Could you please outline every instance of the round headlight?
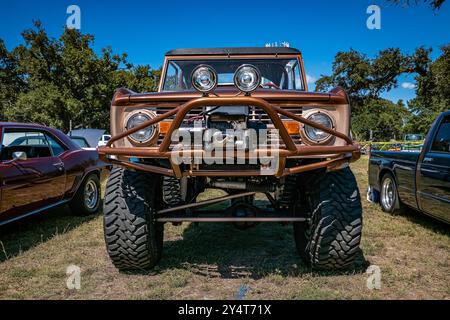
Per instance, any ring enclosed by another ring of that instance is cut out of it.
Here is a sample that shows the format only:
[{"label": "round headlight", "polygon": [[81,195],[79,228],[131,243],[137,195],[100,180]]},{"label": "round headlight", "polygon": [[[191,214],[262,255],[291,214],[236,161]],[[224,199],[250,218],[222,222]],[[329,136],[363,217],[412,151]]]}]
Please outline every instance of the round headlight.
[{"label": "round headlight", "polygon": [[[144,128],[128,136],[132,139],[137,142],[142,143],[148,142],[154,135],[155,131],[155,127],[154,125],[150,125],[150,126]],[[128,120],[127,119],[126,128],[127,130],[131,129],[151,119],[151,117],[144,113],[140,112],[130,116]]]},{"label": "round headlight", "polygon": [[[307,137],[312,141],[317,142],[321,142],[330,138],[331,135],[319,129],[306,125],[305,124],[304,130]],[[313,121],[326,127],[332,129],[333,127],[333,122],[332,120],[327,114],[323,113],[315,113],[311,115],[306,119]]]},{"label": "round headlight", "polygon": [[207,93],[211,91],[216,87],[217,83],[217,74],[215,70],[211,66],[205,65],[200,65],[193,70],[191,77],[192,84],[195,89],[201,92]]},{"label": "round headlight", "polygon": [[260,84],[261,80],[261,76],[259,71],[254,65],[244,64],[237,69],[234,75],[234,83],[238,89],[244,92],[251,92],[257,89]]}]

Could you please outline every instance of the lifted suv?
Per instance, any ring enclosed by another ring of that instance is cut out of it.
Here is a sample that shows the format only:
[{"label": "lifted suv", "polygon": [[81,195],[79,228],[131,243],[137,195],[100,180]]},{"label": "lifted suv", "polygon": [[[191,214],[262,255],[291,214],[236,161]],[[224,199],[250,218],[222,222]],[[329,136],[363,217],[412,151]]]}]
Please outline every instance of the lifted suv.
[{"label": "lifted suv", "polygon": [[[338,87],[327,93],[308,92],[301,52],[292,48],[216,48],[212,49],[180,49],[171,51],[166,54],[158,93],[136,93],[123,88],[116,91],[111,105],[111,123],[112,137],[105,146],[98,149],[102,159],[115,165],[107,184],[104,206],[104,225],[107,248],[114,265],[121,270],[153,268],[162,255],[164,223],[199,222],[230,222],[240,229],[246,229],[260,222],[292,222],[298,253],[305,262],[317,269],[339,269],[351,266],[359,248],[362,226],[362,209],[357,183],[347,164],[360,158],[360,147],[350,138],[350,107],[346,93]],[[229,195],[200,202],[195,198],[207,188],[223,189]],[[220,211],[205,210],[200,208],[223,201],[232,201],[228,209]],[[254,199],[256,192],[266,196],[270,205],[264,208],[255,206]]]}]

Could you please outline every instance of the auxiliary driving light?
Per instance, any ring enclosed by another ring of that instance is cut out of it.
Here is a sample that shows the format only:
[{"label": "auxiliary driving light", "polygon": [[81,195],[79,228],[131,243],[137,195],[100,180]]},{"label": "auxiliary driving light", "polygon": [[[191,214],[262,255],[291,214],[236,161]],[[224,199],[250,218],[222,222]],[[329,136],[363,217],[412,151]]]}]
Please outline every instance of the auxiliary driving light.
[{"label": "auxiliary driving light", "polygon": [[261,76],[259,70],[255,66],[248,64],[244,64],[239,67],[236,71],[234,75],[234,83],[238,89],[245,93],[249,93],[257,89],[261,82]]},{"label": "auxiliary driving light", "polygon": [[192,73],[191,78],[192,84],[195,89],[201,92],[206,93],[211,92],[217,85],[217,79],[218,79],[216,71],[212,67],[208,65],[200,65],[194,69]]}]

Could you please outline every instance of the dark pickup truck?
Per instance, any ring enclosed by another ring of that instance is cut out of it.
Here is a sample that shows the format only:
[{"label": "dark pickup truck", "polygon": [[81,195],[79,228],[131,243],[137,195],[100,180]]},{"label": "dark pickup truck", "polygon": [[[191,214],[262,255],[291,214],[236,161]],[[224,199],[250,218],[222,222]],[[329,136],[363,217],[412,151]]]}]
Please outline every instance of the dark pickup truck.
[{"label": "dark pickup truck", "polygon": [[371,151],[369,161],[369,183],[368,200],[374,202],[379,202],[384,212],[394,213],[400,211],[406,206],[417,210],[450,224],[450,110],[443,113],[436,119],[426,137],[422,150],[418,152],[392,151]]}]

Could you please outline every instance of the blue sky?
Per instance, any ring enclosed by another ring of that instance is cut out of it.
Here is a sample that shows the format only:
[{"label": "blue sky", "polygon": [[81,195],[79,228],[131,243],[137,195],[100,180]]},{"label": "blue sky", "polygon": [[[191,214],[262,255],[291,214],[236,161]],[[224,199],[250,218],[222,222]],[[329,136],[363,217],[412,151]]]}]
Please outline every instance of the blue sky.
[{"label": "blue sky", "polygon": [[[40,19],[50,36],[59,37],[68,16],[66,10],[69,5],[76,4],[81,8],[81,31],[95,35],[95,49],[99,51],[102,47],[111,46],[115,52],[127,52],[130,61],[136,64],[149,64],[155,68],[160,67],[165,51],[179,47],[263,46],[267,43],[286,41],[303,52],[307,73],[312,81],[321,75],[330,73],[334,55],[339,51],[345,51],[352,48],[372,56],[380,50],[390,47],[399,47],[408,54],[421,45],[434,48],[433,57],[439,55],[439,46],[450,42],[450,0],[436,13],[426,4],[408,7],[396,6],[384,0],[320,1],[281,0],[271,1],[262,0],[194,1],[158,1],[130,0],[126,1],[56,0],[39,1],[3,0],[0,15],[0,36],[10,49],[23,41],[19,33],[32,25],[32,19]],[[395,101],[399,99],[409,100],[414,97],[414,90],[401,87],[403,83],[414,82],[413,76],[400,78],[399,87],[383,96]],[[369,30],[366,26],[367,15],[366,10],[371,3],[381,6],[381,30]]]}]

